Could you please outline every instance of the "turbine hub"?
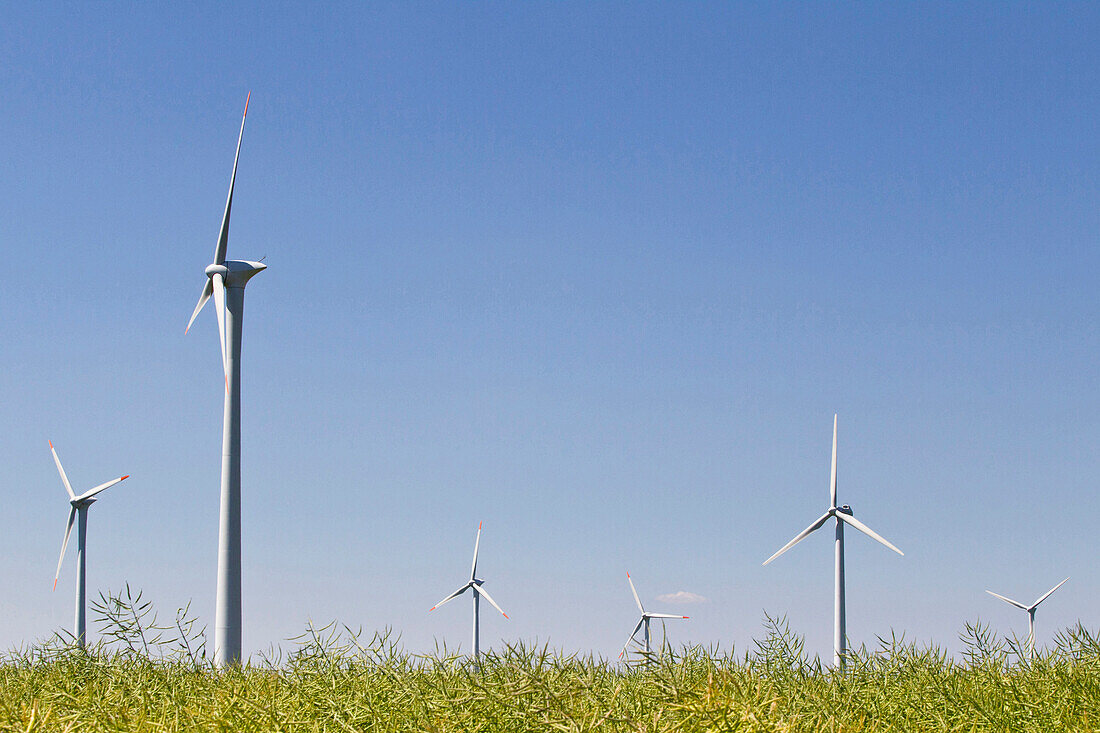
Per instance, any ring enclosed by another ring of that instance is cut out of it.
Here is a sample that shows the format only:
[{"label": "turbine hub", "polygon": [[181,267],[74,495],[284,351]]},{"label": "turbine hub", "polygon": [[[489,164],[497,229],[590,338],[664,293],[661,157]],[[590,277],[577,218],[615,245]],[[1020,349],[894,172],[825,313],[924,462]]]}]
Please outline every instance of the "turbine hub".
[{"label": "turbine hub", "polygon": [[211,264],[205,268],[205,273],[208,277],[212,277],[215,274],[221,274],[223,278],[227,275],[228,271],[227,267],[223,265]]}]

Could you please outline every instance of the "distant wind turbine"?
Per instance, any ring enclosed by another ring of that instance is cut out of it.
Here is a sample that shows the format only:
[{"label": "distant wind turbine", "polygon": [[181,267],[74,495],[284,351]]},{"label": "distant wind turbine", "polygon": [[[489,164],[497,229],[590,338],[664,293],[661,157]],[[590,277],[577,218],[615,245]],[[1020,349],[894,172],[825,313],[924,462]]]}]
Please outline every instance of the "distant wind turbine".
[{"label": "distant wind turbine", "polygon": [[479,656],[479,600],[482,596],[507,619],[510,618],[493,599],[483,587],[484,580],[476,577],[480,538],[482,523],[480,523],[475,544],[472,567],[469,581],[464,585],[431,608],[429,612],[433,611],[469,590],[473,590],[473,617],[472,640],[473,658],[476,666]]},{"label": "distant wind turbine", "polygon": [[129,477],[125,475],[97,486],[80,495],[75,494],[51,441],[49,444],[53,458],[65,488],[70,498],[70,509],[53,586],[56,591],[57,582],[74,521],[78,520],[77,555],[77,578],[74,631],[77,645],[83,649],[86,641],[86,540],[88,508],[96,501],[96,495]]},{"label": "distant wind turbine", "polygon": [[847,505],[837,506],[837,418],[834,414],[834,422],[830,479],[830,505],[826,513],[795,537],[762,564],[767,565],[822,526],[831,518],[836,519],[835,536],[834,654],[834,668],[844,669],[846,652],[846,622],[843,524],[848,524],[900,555],[904,553],[853,516],[852,509]]},{"label": "distant wind turbine", "polygon": [[655,618],[660,619],[688,619],[688,616],[646,612],[636,590],[629,573],[626,575],[635,601],[642,615],[623,648],[618,658],[622,659],[631,643],[634,642],[639,629],[644,629],[644,652],[648,656],[651,652],[650,620]]},{"label": "distant wind turbine", "polygon": [[1066,582],[1070,579],[1068,577],[1039,597],[1031,606],[1026,606],[1019,602],[988,590],[986,592],[996,597],[1009,604],[1026,611],[1029,619],[1029,630],[1027,640],[1029,654],[1033,659],[1035,655],[1034,630],[1035,613],[1038,606]]},{"label": "distant wind turbine", "polygon": [[267,267],[259,262],[227,260],[226,255],[235,178],[249,101],[249,92],[244,110],[228,195],[215,252],[214,262],[205,269],[207,280],[185,332],[189,329],[209,299],[214,298],[225,384],[220,500],[218,561],[215,622],[214,659],[219,667],[239,664],[241,659],[242,634],[241,563],[241,510],[240,365],[243,321],[244,289],[250,278]]}]

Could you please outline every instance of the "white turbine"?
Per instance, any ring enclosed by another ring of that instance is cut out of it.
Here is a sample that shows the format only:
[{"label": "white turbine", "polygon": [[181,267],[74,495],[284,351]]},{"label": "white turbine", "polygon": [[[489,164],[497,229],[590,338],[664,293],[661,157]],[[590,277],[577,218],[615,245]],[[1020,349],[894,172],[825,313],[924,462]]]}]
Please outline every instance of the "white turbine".
[{"label": "white turbine", "polygon": [[80,495],[75,494],[60,461],[56,451],[50,441],[51,453],[65,488],[69,496],[70,509],[53,586],[56,591],[59,574],[73,525],[76,520],[78,528],[77,547],[77,578],[75,612],[74,632],[77,645],[83,649],[86,639],[86,540],[88,508],[96,501],[95,495],[126,479],[130,475],[125,475],[97,486]]},{"label": "white turbine", "polygon": [[688,619],[688,616],[646,612],[628,572],[627,578],[635,601],[642,615],[623,648],[618,658],[622,659],[631,643],[636,641],[635,637],[640,629],[644,629],[644,653],[648,656],[651,652],[650,620],[655,618],[660,619]]},{"label": "white turbine", "polygon": [[213,263],[206,268],[207,281],[185,332],[189,329],[210,297],[214,297],[225,386],[220,494],[219,537],[214,650],[215,663],[221,667],[240,664],[242,644],[241,559],[240,388],[240,365],[245,287],[250,278],[267,267],[259,262],[226,260],[226,255],[234,184],[250,94],[243,114],[229,190]]},{"label": "white turbine", "polygon": [[1029,630],[1027,640],[1029,654],[1033,659],[1035,655],[1034,632],[1034,625],[1035,613],[1038,606],[1066,582],[1070,579],[1068,577],[1062,581],[1037,599],[1033,604],[1027,606],[1019,602],[988,590],[986,592],[998,598],[1007,603],[1028,612],[1029,622]]},{"label": "white turbine", "polygon": [[851,508],[847,505],[837,506],[837,418],[834,414],[831,469],[830,474],[830,505],[826,513],[790,541],[762,564],[767,565],[822,526],[831,518],[836,519],[835,536],[834,653],[834,667],[843,670],[845,663],[847,637],[846,632],[845,580],[844,573],[844,543],[843,532],[844,524],[848,524],[900,555],[904,553],[854,517]]},{"label": "white turbine", "polygon": [[476,577],[479,545],[482,524],[480,522],[475,544],[472,567],[469,581],[428,610],[433,611],[469,590],[473,590],[473,619],[472,640],[473,658],[476,666],[479,656],[479,600],[482,596],[507,619],[510,619],[507,615],[482,586],[485,581]]}]

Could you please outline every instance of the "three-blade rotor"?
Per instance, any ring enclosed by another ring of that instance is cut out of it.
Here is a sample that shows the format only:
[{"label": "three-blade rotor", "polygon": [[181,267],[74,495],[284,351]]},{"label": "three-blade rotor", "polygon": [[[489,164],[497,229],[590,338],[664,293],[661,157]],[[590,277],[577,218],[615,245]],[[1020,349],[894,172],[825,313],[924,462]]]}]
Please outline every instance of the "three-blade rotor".
[{"label": "three-blade rotor", "polygon": [[1029,606],[1012,599],[989,590],[986,592],[1011,605],[1031,613],[1044,601],[1070,579],[1068,577],[1062,581],[1038,598],[1034,603]]},{"label": "three-blade rotor", "polygon": [[212,264],[206,268],[207,281],[185,331],[187,332],[209,299],[214,297],[223,368],[227,391],[229,373],[226,336],[226,277],[229,271],[226,265],[226,258],[233,194],[237,169],[250,96],[249,92],[243,114],[227,200],[216,246],[214,260]]},{"label": "three-blade rotor", "polygon": [[483,587],[484,580],[476,578],[476,574],[481,531],[483,523],[479,523],[479,527],[476,538],[470,577],[468,582],[433,606],[429,611],[433,611],[469,590],[473,591],[478,596],[484,598],[507,619],[511,619]]},{"label": "three-blade rotor", "polygon": [[70,498],[70,509],[67,521],[53,585],[55,591],[72,528],[75,522],[78,510],[85,508],[95,501],[94,496],[128,478],[128,474],[99,485],[80,495],[75,494],[54,447],[50,440],[51,453],[66,491]]},{"label": "three-blade rotor", "polygon": [[650,619],[674,619],[681,620],[690,618],[682,615],[646,612],[634,585],[631,576],[627,572],[628,583],[637,606],[642,615],[628,638],[619,656],[622,659],[630,645],[634,641],[638,632],[645,624]]},{"label": "three-blade rotor", "polygon": [[763,565],[768,564],[789,550],[808,536],[820,528],[831,518],[835,518],[838,523],[842,522],[849,525],[900,555],[905,555],[902,551],[862,522],[856,519],[847,506],[837,507],[837,416],[834,414],[834,425],[832,441],[832,451],[829,492],[830,496],[830,506],[826,513],[793,538],[765,561]]}]

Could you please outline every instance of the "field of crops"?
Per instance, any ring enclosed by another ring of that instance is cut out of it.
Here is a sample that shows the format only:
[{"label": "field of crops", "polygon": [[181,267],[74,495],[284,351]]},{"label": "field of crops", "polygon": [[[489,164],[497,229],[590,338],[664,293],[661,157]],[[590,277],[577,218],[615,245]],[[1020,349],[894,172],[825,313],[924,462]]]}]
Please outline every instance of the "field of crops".
[{"label": "field of crops", "polygon": [[183,610],[174,623],[159,625],[141,599],[102,599],[97,606],[102,640],[84,653],[58,637],[52,642],[6,655],[0,665],[0,730],[120,730],[615,731],[1005,731],[1098,730],[1100,718],[1100,638],[1079,627],[1060,633],[1053,648],[1027,662],[1016,640],[999,640],[985,627],[968,627],[962,635],[965,651],[959,660],[891,638],[852,654],[845,675],[836,674],[805,658],[800,640],[781,620],[767,619],[761,641],[737,657],[689,647],[626,665],[517,646],[482,655],[479,668],[445,651],[425,656],[408,654],[387,634],[368,636],[334,625],[307,629],[283,658],[265,658],[244,669],[219,672],[209,667],[201,633]]}]

